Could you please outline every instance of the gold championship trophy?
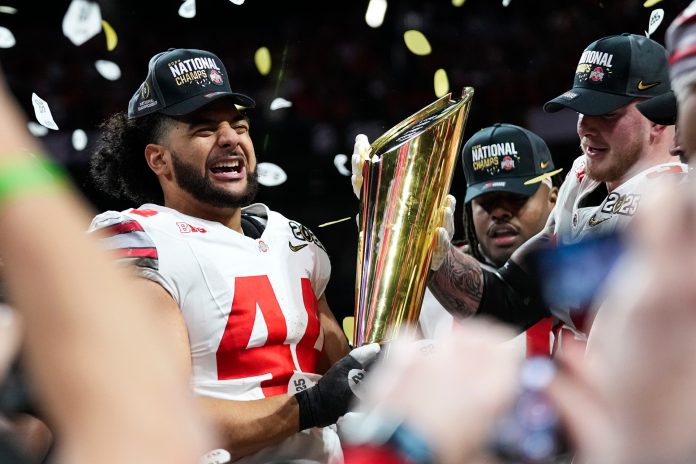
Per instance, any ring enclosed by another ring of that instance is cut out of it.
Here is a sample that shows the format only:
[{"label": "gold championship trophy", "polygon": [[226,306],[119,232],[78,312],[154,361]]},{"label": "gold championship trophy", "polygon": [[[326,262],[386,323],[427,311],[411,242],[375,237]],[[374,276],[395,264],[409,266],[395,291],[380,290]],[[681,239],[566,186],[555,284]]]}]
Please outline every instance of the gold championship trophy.
[{"label": "gold championship trophy", "polygon": [[354,347],[374,342],[383,343],[390,341],[404,325],[417,322],[426,286],[435,230],[442,218],[445,200],[449,191],[473,94],[473,88],[465,87],[459,100],[451,100],[448,94],[399,123],[372,143],[369,159],[364,162],[360,212],[356,283],[356,304],[354,324]]}]

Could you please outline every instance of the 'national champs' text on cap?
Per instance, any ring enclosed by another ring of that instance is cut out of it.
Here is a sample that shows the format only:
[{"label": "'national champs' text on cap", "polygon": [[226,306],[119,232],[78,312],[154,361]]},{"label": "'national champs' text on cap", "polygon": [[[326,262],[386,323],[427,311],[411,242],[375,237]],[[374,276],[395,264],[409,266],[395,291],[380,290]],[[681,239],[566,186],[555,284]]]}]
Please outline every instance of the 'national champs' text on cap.
[{"label": "'national champs' text on cap", "polygon": [[203,50],[191,49],[170,49],[152,57],[149,63],[148,75],[131,99],[128,108],[128,118],[132,119],[157,112],[172,116],[181,116],[192,112],[220,98],[230,98],[234,104],[247,108],[252,108],[256,105],[253,99],[245,95],[231,91],[228,73],[221,60],[214,54]]}]

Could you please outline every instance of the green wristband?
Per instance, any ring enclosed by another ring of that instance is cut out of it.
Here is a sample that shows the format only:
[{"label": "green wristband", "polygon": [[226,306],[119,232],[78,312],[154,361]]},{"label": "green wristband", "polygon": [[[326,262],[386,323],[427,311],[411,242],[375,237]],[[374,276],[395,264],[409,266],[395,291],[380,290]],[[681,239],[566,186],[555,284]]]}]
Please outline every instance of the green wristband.
[{"label": "green wristband", "polygon": [[35,158],[27,158],[21,161],[12,163],[5,165],[0,164],[0,209],[12,199],[40,192],[43,193],[63,189],[67,184],[67,176],[61,167],[40,156]]}]

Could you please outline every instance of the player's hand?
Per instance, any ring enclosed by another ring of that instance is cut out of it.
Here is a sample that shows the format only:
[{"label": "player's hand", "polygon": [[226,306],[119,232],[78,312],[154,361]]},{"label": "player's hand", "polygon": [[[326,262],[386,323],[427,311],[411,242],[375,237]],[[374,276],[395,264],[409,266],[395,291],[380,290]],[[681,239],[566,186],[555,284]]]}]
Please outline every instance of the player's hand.
[{"label": "player's hand", "polygon": [[354,193],[359,200],[361,193],[361,189],[363,181],[363,176],[362,174],[364,161],[369,159],[370,148],[370,144],[366,135],[362,134],[358,134],[355,140],[354,151],[351,160],[351,166],[352,170],[351,181]]},{"label": "player's hand", "polygon": [[454,212],[456,204],[455,196],[447,195],[444,206],[440,222],[437,228],[434,239],[434,243],[430,266],[431,270],[436,271],[442,264],[449,250],[451,239],[454,234]]},{"label": "player's hand", "polygon": [[356,387],[361,383],[365,376],[365,370],[376,358],[380,351],[380,344],[372,343],[354,349],[330,368],[314,386],[300,392],[295,395],[299,405],[300,425],[300,431],[312,427],[323,427],[333,424],[348,411],[351,404],[355,397]]}]

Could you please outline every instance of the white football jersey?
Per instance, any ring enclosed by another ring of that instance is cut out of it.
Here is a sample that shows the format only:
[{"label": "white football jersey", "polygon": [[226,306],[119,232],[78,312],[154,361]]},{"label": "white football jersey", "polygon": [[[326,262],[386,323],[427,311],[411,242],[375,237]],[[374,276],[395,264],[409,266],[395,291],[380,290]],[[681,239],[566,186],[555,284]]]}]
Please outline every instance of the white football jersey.
[{"label": "white football jersey", "polygon": [[[311,385],[317,380],[316,365],[323,346],[323,334],[318,317],[317,300],[324,292],[330,276],[330,261],[323,246],[309,229],[260,204],[255,204],[241,210],[267,225],[259,239],[252,239],[217,222],[199,219],[159,205],[145,204],[137,209],[99,214],[92,222],[91,230],[99,229],[106,233],[105,245],[124,259],[133,262],[142,276],[160,284],[178,304],[187,325],[192,363],[192,386],[198,395],[231,400],[251,400],[282,394],[292,394]],[[327,430],[311,429],[297,434],[276,446],[267,448],[238,462],[266,462],[272,459],[312,459],[324,462],[329,461],[323,447],[336,447],[332,437],[325,437]]]},{"label": "white football jersey", "polygon": [[[643,196],[649,193],[650,181],[672,175],[682,176],[688,172],[688,166],[679,162],[667,163],[649,167],[628,179],[608,194],[599,205],[584,205],[583,203],[595,189],[602,187],[601,183],[586,175],[586,162],[584,154],[575,160],[571,169],[560,189],[556,205],[549,219],[548,228],[552,227],[556,244],[570,244],[596,236],[624,230],[638,211]],[[550,312],[572,329],[577,329],[571,313],[571,308],[554,308]]]},{"label": "white football jersey", "polygon": [[650,180],[666,175],[687,173],[688,166],[678,162],[661,164],[647,169],[633,176],[607,195],[600,205],[582,206],[587,196],[602,184],[586,175],[586,157],[582,155],[576,159],[559,192],[557,202],[550,218],[554,223],[554,233],[558,244],[574,243],[594,235],[605,234],[625,229],[639,208],[641,199]]}]

